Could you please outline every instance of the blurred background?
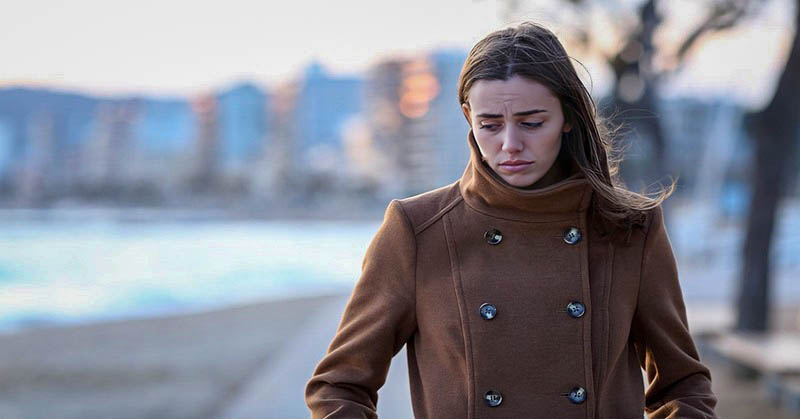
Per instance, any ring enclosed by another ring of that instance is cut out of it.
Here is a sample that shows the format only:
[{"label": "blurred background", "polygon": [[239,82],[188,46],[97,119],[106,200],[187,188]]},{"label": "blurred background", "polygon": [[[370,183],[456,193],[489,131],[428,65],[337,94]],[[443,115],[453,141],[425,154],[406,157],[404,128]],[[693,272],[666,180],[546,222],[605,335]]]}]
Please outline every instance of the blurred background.
[{"label": "blurred background", "polygon": [[[6,6],[0,21],[0,309],[0,418],[307,418],[302,389],[329,342],[360,270],[363,255],[389,201],[449,184],[460,178],[468,159],[467,126],[457,102],[456,80],[470,47],[491,31],[529,19],[551,28],[564,43],[603,117],[622,128],[615,139],[625,151],[621,174],[630,189],[646,192],[677,177],[679,187],[665,205],[667,226],[678,262],[691,330],[712,373],[721,418],[800,418],[800,150],[800,45],[797,34],[800,0],[493,0],[290,2],[141,2],[37,0]],[[404,355],[396,357],[378,404],[382,418],[411,418]]]}]

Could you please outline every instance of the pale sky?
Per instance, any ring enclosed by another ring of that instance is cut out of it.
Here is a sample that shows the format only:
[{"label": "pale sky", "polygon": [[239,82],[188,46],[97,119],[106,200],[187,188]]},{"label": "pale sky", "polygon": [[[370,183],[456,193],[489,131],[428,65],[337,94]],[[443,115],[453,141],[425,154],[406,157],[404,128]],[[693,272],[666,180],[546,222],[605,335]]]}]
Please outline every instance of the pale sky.
[{"label": "pale sky", "polygon": [[[334,73],[356,73],[392,54],[411,54],[441,47],[469,48],[480,38],[501,26],[498,0],[423,0],[255,1],[233,0],[210,2],[194,0],[127,1],[107,0],[25,0],[4,6],[0,21],[0,86],[18,83],[54,86],[100,93],[190,94],[220,87],[240,79],[251,79],[269,86],[292,77],[315,57]],[[671,82],[672,92],[726,93],[754,103],[775,85],[775,69],[784,61],[791,32],[791,3],[786,0],[770,0],[772,5],[747,28],[711,40],[693,53],[683,72]],[[531,6],[520,16],[545,23],[555,30],[553,1],[527,1]],[[597,89],[602,89],[608,78],[601,65],[584,56]],[[692,16],[673,15],[674,22],[688,22]],[[687,0],[672,0],[671,5],[692,4]],[[680,6],[681,13],[692,14],[691,7]],[[661,38],[671,36],[666,30]]]}]

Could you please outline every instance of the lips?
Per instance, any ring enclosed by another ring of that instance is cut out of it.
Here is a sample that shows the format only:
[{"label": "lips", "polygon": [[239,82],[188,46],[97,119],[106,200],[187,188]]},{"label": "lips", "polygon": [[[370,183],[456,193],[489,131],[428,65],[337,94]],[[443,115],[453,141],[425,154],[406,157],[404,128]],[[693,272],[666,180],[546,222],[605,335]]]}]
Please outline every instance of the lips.
[{"label": "lips", "polygon": [[503,162],[499,166],[499,168],[506,172],[513,173],[521,171],[526,169],[532,165],[532,162],[528,161],[520,160],[508,160]]},{"label": "lips", "polygon": [[501,163],[500,164],[500,165],[505,166],[511,166],[526,165],[531,163],[533,162],[522,160],[508,160]]}]

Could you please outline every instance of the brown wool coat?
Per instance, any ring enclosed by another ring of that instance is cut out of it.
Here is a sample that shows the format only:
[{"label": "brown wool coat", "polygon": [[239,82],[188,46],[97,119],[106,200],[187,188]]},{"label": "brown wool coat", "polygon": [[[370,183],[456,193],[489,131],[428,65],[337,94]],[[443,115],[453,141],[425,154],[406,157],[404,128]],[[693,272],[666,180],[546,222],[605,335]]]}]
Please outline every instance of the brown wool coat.
[{"label": "brown wool coat", "polygon": [[[392,357],[406,344],[413,409],[416,418],[585,418],[640,419],[645,408],[650,418],[714,418],[716,399],[711,390],[711,375],[699,358],[688,329],[676,265],[660,206],[648,213],[646,227],[635,230],[628,246],[600,240],[587,215],[594,192],[580,172],[543,189],[525,190],[511,186],[480,161],[477,146],[470,131],[471,158],[462,177],[453,184],[406,199],[390,201],[383,223],[367,250],[360,277],[343,314],[338,331],[306,387],[306,401],[314,418],[376,418],[377,390],[383,385]],[[564,234],[575,226],[582,236],[575,244],[568,244]],[[583,303],[584,313],[576,318],[566,310],[569,303]],[[495,306],[494,318],[487,320],[480,308],[485,302]],[[485,234],[495,228],[502,236],[498,244],[490,244]],[[649,384],[645,392],[640,367],[646,369]],[[485,399],[488,391],[496,392],[493,406]]]}]

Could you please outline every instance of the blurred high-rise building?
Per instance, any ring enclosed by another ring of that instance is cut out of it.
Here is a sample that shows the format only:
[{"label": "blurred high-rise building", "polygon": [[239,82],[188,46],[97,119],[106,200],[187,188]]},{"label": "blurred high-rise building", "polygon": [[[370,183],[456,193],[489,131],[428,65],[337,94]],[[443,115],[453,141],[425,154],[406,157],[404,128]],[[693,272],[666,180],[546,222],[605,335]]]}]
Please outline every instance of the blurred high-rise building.
[{"label": "blurred high-rise building", "polygon": [[251,196],[259,207],[266,206],[276,209],[285,209],[292,205],[289,201],[292,197],[295,187],[301,183],[293,176],[295,157],[298,146],[294,129],[293,118],[297,96],[297,85],[291,81],[278,86],[271,94],[270,104],[268,108],[266,124],[270,127],[265,133],[266,138],[251,178],[252,186]]},{"label": "blurred high-rise building", "polygon": [[436,175],[432,182],[434,187],[451,183],[460,178],[469,159],[469,151],[467,135],[469,130],[469,125],[463,115],[458,98],[457,85],[460,72],[467,55],[467,51],[457,50],[439,50],[433,52],[429,58],[432,65],[433,73],[437,80],[439,86],[438,93],[430,102],[430,114],[434,148],[434,152],[438,157]]},{"label": "blurred high-rise building", "polygon": [[432,102],[440,93],[440,85],[435,73],[434,63],[426,56],[419,56],[408,61],[402,66],[399,100],[398,104],[400,111],[407,119],[408,127],[405,140],[407,146],[405,151],[407,160],[407,195],[431,189],[438,184],[441,158],[436,143],[441,140],[435,137],[436,112],[431,106]]},{"label": "blurred high-rise building", "polygon": [[80,159],[82,163],[79,177],[81,186],[90,196],[101,196],[118,197],[135,178],[135,168],[129,158],[135,149],[134,127],[137,120],[141,101],[134,99],[103,101],[97,106],[88,137],[83,143],[82,151]]},{"label": "blurred high-rise building", "polygon": [[[0,88],[0,156],[0,177],[1,181],[0,192],[4,199],[15,197],[21,199],[20,204],[25,205],[27,200],[35,195],[38,199],[50,200],[68,194],[77,183],[78,169],[82,166],[81,156],[83,144],[92,128],[92,119],[99,99],[77,94],[30,88]],[[50,161],[46,168],[41,167],[41,161]],[[27,190],[22,197],[22,188]],[[46,149],[39,150],[38,144]],[[39,177],[40,181],[30,182]],[[46,176],[42,171],[47,170]]]},{"label": "blurred high-rise building", "polygon": [[463,172],[469,153],[466,137],[468,126],[461,113],[456,93],[457,79],[466,54],[460,51],[437,51],[431,54],[402,59],[388,60],[375,66],[368,74],[366,91],[367,115],[375,146],[381,155],[391,156],[391,162],[382,169],[386,171],[383,193],[388,196],[411,195],[448,184],[458,179]]},{"label": "blurred high-rise building", "polygon": [[457,98],[456,90],[458,77],[466,54],[459,51],[437,51],[407,63],[405,67],[400,105],[401,111],[409,118],[410,128],[409,137],[411,157],[411,165],[410,192],[415,193],[439,187],[457,180],[463,172],[469,156],[467,140],[468,125],[463,116]]},{"label": "blurred high-rise building", "polygon": [[314,62],[307,67],[297,87],[297,94],[292,113],[293,126],[292,131],[296,144],[293,165],[296,175],[308,179],[308,190],[312,194],[329,188],[337,183],[342,174],[340,168],[344,161],[342,130],[349,119],[363,111],[363,80],[352,77],[339,77],[328,74],[320,63]]},{"label": "blurred high-rise building", "polygon": [[182,186],[183,178],[189,169],[191,156],[189,152],[194,139],[197,122],[190,103],[182,98],[144,99],[140,105],[140,111],[134,129],[134,136],[136,140],[136,146],[129,157],[133,168],[133,178],[140,193],[145,194],[141,199],[150,198],[173,200]]},{"label": "blurred high-rise building", "polygon": [[219,152],[218,110],[216,97],[210,94],[203,94],[194,98],[190,104],[196,117],[195,122],[194,139],[189,152],[192,157],[189,163],[187,180],[190,190],[194,193],[207,193],[216,189],[219,185],[219,162],[217,157]]},{"label": "blurred high-rise building", "polygon": [[369,69],[366,76],[364,94],[365,107],[364,114],[370,138],[369,146],[372,152],[366,154],[365,161],[360,163],[366,173],[363,174],[379,183],[377,194],[383,199],[405,195],[409,188],[409,170],[411,163],[409,148],[409,118],[402,113],[399,105],[403,78],[403,69],[408,60],[396,58],[382,61]]},{"label": "blurred high-rise building", "polygon": [[268,96],[263,90],[251,83],[242,83],[231,87],[217,95],[217,114],[218,118],[220,171],[227,177],[243,179],[251,175],[252,166],[258,161],[262,152],[265,148],[266,135],[268,130],[267,110],[268,106]]},{"label": "blurred high-rise building", "polygon": [[43,109],[30,115],[27,121],[25,135],[28,141],[25,148],[25,152],[18,179],[18,188],[19,196],[23,202],[38,203],[52,190],[52,185],[56,177],[53,169],[56,158],[56,151],[54,123],[52,114],[47,109]]},{"label": "blurred high-rise building", "polygon": [[12,131],[9,123],[1,119],[0,120],[0,196],[10,193],[11,184],[10,183],[10,170],[12,162],[12,139]]}]

